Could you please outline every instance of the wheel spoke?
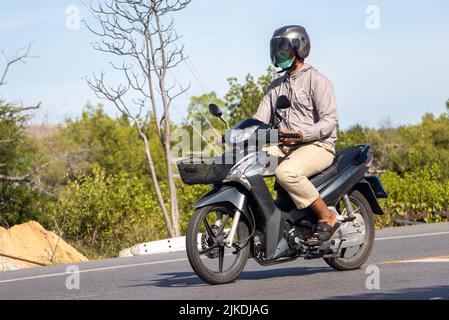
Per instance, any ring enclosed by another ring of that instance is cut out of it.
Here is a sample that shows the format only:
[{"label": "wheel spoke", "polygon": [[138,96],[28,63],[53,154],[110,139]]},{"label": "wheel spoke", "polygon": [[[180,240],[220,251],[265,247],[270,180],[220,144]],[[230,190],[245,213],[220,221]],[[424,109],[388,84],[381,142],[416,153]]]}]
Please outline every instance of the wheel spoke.
[{"label": "wheel spoke", "polygon": [[218,231],[218,235],[221,235],[226,225],[230,218],[230,215],[226,215],[226,217],[224,221],[222,221],[222,223]]},{"label": "wheel spoke", "polygon": [[206,218],[202,221],[204,221],[206,230],[209,237],[215,244],[216,242],[215,236],[216,237],[212,229],[206,219]]},{"label": "wheel spoke", "polygon": [[208,248],[201,251],[199,251],[199,255],[206,254],[213,250],[214,248],[215,250],[218,246],[219,245],[215,244],[214,245]]},{"label": "wheel spoke", "polygon": [[224,246],[220,246],[219,249],[219,272],[222,273],[223,271],[224,256],[224,252],[225,250]]}]

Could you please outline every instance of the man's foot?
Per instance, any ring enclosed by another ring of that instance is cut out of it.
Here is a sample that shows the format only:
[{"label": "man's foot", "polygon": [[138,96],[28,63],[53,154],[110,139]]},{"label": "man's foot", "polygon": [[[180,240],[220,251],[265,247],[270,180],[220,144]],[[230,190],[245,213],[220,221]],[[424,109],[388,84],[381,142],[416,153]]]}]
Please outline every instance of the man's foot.
[{"label": "man's foot", "polygon": [[336,213],[329,209],[324,201],[319,197],[310,206],[312,210],[316,213],[319,219],[316,229],[313,235],[306,243],[309,246],[319,246],[323,243],[331,239],[333,235],[338,229],[340,226],[339,222],[338,222]]},{"label": "man's foot", "polygon": [[312,237],[307,240],[306,245],[309,246],[319,246],[323,243],[331,239],[335,232],[339,229],[340,225],[335,214],[331,214],[333,215],[328,219],[323,219],[319,220],[316,228],[315,232]]},{"label": "man's foot", "polygon": [[337,216],[333,211],[329,209],[330,215],[327,219],[321,219],[317,222],[324,222],[333,227],[337,222],[338,221]]}]

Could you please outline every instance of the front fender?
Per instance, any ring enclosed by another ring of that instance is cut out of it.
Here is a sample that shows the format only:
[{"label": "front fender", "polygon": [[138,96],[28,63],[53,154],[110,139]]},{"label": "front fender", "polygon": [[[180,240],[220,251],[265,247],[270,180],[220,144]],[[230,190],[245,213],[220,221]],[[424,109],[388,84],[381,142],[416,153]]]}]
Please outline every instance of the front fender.
[{"label": "front fender", "polygon": [[197,209],[211,205],[223,204],[232,206],[240,211],[244,212],[245,210],[247,199],[246,195],[238,190],[236,187],[228,185],[222,185],[222,186],[215,188],[208,193],[202,196],[199,200],[194,203],[194,208]]}]

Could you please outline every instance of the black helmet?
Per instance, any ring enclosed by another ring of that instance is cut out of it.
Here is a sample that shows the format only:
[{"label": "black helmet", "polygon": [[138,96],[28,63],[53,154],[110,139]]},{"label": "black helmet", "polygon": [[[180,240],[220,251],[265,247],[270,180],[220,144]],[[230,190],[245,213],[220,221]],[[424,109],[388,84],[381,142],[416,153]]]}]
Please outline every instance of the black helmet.
[{"label": "black helmet", "polygon": [[275,31],[271,40],[270,48],[271,52],[271,59],[274,66],[281,68],[285,70],[291,67],[295,58],[303,62],[308,56],[310,52],[310,39],[305,28],[301,26],[290,25],[278,29]]}]

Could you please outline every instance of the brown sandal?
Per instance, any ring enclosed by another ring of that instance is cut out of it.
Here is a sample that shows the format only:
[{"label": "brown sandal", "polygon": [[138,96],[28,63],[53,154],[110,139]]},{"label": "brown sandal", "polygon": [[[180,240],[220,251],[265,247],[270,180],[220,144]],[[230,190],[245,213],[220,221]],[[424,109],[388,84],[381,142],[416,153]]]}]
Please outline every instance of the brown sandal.
[{"label": "brown sandal", "polygon": [[309,246],[319,246],[323,244],[325,242],[331,239],[335,232],[339,229],[341,223],[337,222],[336,222],[334,226],[329,225],[327,222],[318,222],[316,229],[313,235],[310,239],[307,240],[306,245]]}]

